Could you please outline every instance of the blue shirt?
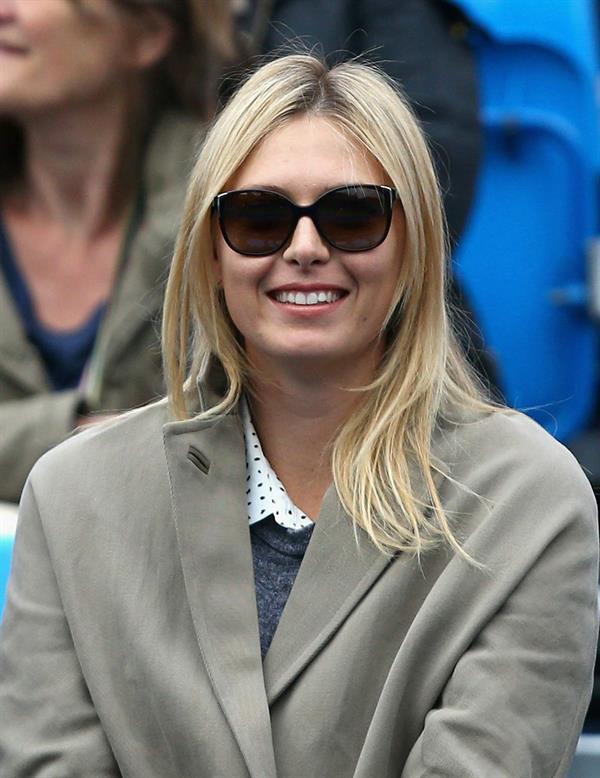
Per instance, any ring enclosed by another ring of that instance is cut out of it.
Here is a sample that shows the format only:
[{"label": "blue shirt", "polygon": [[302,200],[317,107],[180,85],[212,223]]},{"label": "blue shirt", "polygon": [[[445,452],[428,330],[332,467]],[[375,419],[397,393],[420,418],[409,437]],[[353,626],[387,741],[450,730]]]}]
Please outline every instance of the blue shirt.
[{"label": "blue shirt", "polygon": [[25,279],[20,270],[6,231],[0,221],[0,270],[3,274],[19,314],[28,340],[37,349],[44,364],[51,384],[54,390],[63,390],[77,387],[81,379],[85,367],[91,355],[101,321],[107,305],[103,303],[82,326],[74,330],[58,331],[45,326],[39,321],[31,295]]}]

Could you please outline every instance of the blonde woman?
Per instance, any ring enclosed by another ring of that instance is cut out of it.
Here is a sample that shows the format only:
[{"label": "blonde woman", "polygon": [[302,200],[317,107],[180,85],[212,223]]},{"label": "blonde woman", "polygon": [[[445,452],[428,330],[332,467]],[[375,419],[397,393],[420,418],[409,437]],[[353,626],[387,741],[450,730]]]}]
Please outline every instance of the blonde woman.
[{"label": "blonde woman", "polygon": [[169,281],[164,320],[164,350],[170,398],[109,425],[82,433],[45,456],[35,467],[24,493],[0,651],[0,753],[4,776],[95,775],[137,778],[224,777],[471,778],[565,777],[589,698],[596,633],[597,527],[594,500],[583,474],[565,450],[525,416],[489,406],[473,386],[448,326],[444,302],[444,234],[437,186],[424,139],[401,97],[379,72],[355,63],[328,68],[310,56],[294,55],[266,64],[243,85],[213,125],[194,168]]}]

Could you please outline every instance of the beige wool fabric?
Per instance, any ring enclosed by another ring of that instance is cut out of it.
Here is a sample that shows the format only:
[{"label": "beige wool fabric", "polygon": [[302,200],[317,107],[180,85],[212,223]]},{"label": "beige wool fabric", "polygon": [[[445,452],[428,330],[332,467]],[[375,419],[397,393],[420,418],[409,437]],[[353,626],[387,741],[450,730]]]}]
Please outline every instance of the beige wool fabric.
[{"label": "beige wool fabric", "polygon": [[[433,450],[464,489],[448,481],[440,485],[442,501],[469,553],[486,567],[481,571],[445,549],[426,554],[421,561],[402,554],[389,561],[359,532],[360,547],[332,488],[327,494],[308,549],[265,661],[261,663],[245,491],[244,441],[240,419],[234,412],[217,420],[166,422],[166,405],[161,402],[106,427],[85,432],[57,447],[36,465],[25,490],[18,527],[13,571],[0,638],[0,773],[5,777],[106,778],[447,778],[561,778],[566,776],[590,695],[597,629],[597,520],[595,502],[586,479],[569,452],[523,415],[497,413],[438,429]],[[210,388],[202,388],[204,402],[214,403]]]}]

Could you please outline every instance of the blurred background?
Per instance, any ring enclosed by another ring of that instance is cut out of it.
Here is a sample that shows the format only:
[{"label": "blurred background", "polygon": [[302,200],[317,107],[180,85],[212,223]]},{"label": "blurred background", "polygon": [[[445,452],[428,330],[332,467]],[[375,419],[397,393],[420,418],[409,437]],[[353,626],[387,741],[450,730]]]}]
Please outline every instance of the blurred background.
[{"label": "blurred background", "polygon": [[[0,0],[0,575],[0,604],[7,579],[19,494],[30,467],[43,452],[78,428],[161,395],[158,335],[162,290],[177,228],[187,171],[206,122],[260,55],[300,45],[318,50],[332,61],[360,55],[377,63],[404,87],[429,138],[442,185],[452,244],[450,291],[457,331],[476,370],[492,394],[528,414],[573,451],[600,495],[600,246],[599,1],[589,0]],[[572,777],[600,776],[600,666]]]}]

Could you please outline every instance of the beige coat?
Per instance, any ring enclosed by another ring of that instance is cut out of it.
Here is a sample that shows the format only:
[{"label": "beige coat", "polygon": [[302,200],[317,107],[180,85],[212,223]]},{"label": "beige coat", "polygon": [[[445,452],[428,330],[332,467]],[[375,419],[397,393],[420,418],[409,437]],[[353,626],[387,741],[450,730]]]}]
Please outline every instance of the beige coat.
[{"label": "beige coat", "polygon": [[52,391],[43,363],[36,349],[29,342],[2,273],[0,271],[0,500],[17,502],[29,470],[39,456],[66,437],[73,428],[78,405],[83,398],[92,409],[108,411],[131,408],[163,394],[158,333],[163,287],[181,212],[187,176],[192,164],[199,123],[170,113],[160,122],[152,136],[145,163],[143,178],[145,206],[143,219],[131,240],[124,267],[100,329],[85,384],[79,389],[58,392]]},{"label": "beige coat", "polygon": [[5,778],[349,778],[560,778],[566,774],[589,699],[596,638],[597,522],[595,503],[586,479],[570,454],[532,421],[520,415],[497,414],[438,430],[434,449],[463,487],[447,482],[440,488],[444,505],[465,538],[467,550],[487,567],[482,572],[444,550],[424,556],[421,563],[403,553],[389,562],[359,530],[360,547],[332,489],[328,492],[302,565],[266,658],[261,662],[246,506],[243,432],[236,413],[214,421],[168,422],[163,403],[133,412],[110,426],[79,434],[44,456],[34,469],[23,497],[7,606],[0,639],[0,774]]}]

